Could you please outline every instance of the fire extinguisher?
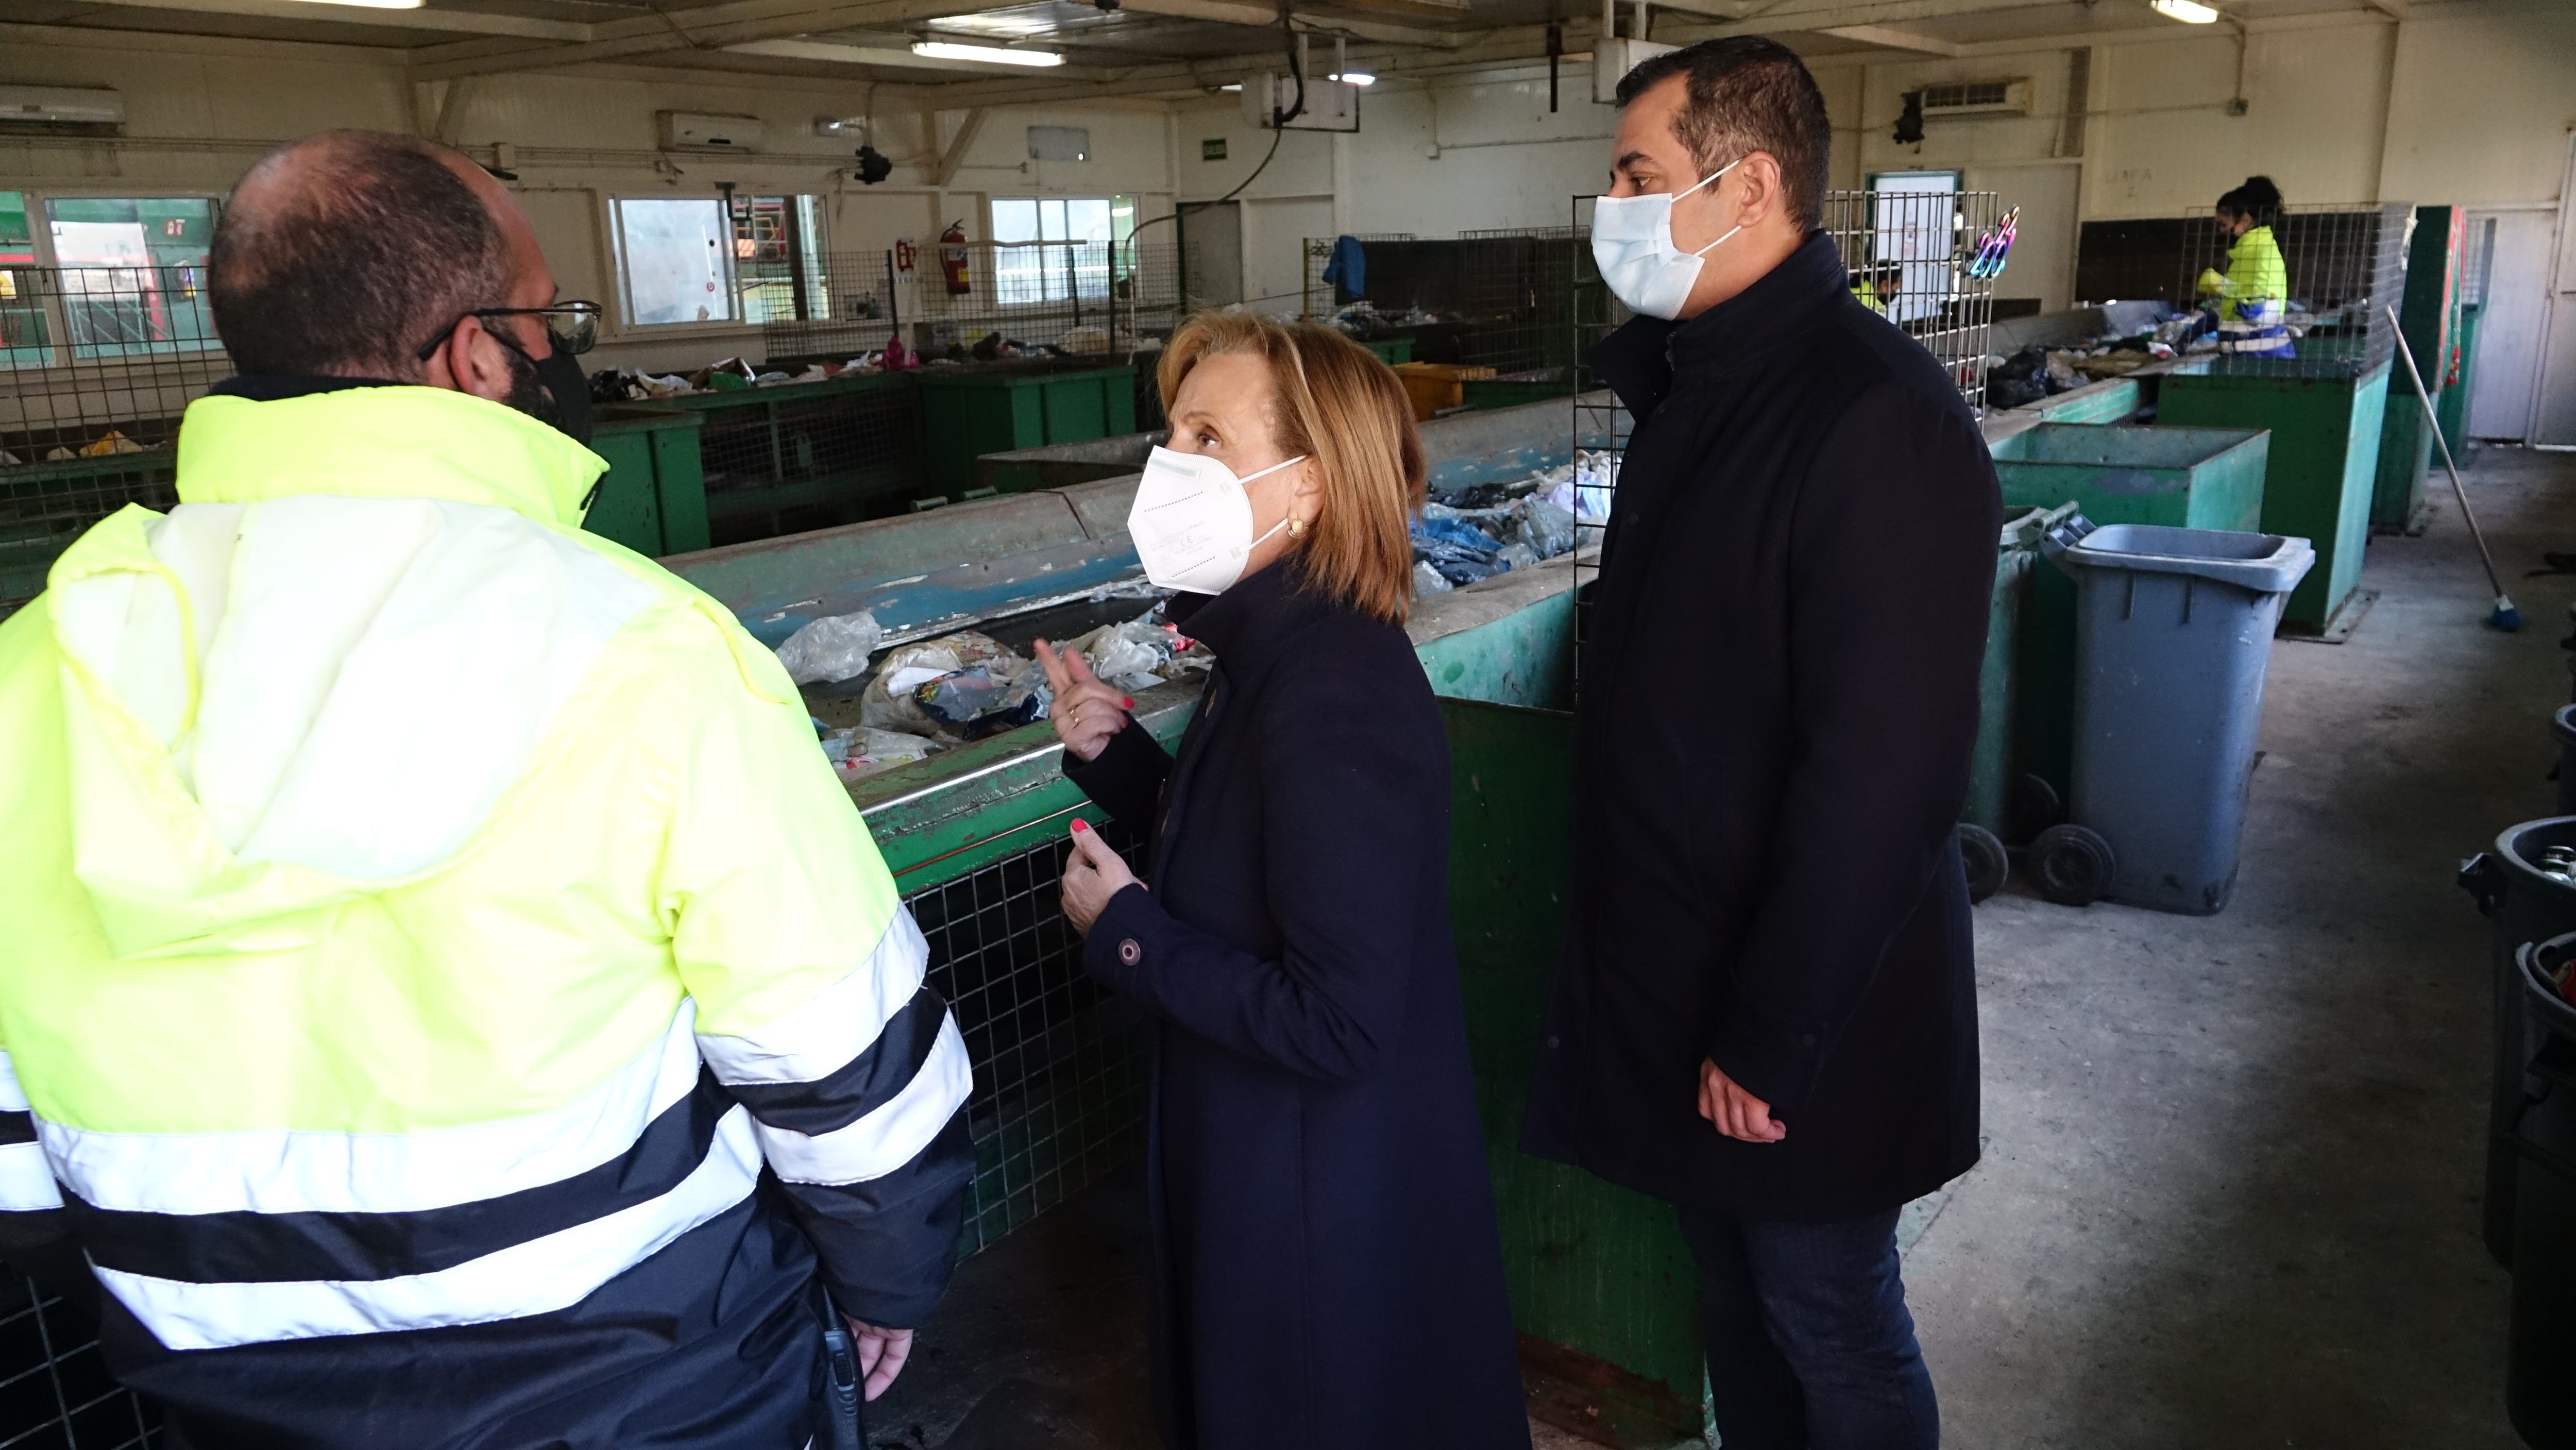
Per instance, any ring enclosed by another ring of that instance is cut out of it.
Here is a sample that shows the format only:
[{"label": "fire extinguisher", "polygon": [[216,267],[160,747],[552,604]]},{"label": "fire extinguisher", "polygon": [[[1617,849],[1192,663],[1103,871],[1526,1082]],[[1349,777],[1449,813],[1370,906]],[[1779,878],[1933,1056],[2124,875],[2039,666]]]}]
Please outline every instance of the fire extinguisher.
[{"label": "fire extinguisher", "polygon": [[940,258],[948,293],[952,295],[965,295],[971,292],[967,236],[961,221],[953,222],[941,235]]}]

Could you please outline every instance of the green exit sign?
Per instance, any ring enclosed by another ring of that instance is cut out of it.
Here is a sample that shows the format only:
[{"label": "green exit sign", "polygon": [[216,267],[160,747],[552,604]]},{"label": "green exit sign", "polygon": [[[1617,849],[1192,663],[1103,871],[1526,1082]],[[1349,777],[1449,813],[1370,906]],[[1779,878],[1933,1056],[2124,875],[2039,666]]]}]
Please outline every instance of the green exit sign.
[{"label": "green exit sign", "polygon": [[1219,161],[1227,159],[1227,138],[1204,138],[1201,143],[1202,161]]}]

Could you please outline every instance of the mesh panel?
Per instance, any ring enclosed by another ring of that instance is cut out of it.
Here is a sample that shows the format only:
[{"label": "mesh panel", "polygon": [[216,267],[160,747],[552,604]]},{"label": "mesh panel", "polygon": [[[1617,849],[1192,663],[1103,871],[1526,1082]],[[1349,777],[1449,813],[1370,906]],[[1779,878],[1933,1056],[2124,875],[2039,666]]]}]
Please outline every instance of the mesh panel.
[{"label": "mesh panel", "polygon": [[156,265],[128,267],[11,267],[0,270],[0,618],[42,591],[44,574],[58,553],[90,525],[129,503],[168,508],[178,421],[187,404],[232,370],[213,333],[203,297],[201,266]]},{"label": "mesh panel", "polygon": [[[2286,206],[2272,229],[2287,273],[2288,321],[2296,335],[2294,358],[2270,358],[2220,353],[2210,368],[2221,375],[2357,376],[2392,361],[2395,331],[2383,308],[2402,304],[2406,266],[2405,246],[2413,212],[2411,203]],[[2174,297],[2196,298],[2203,270],[2227,271],[2229,243],[2212,213],[2184,220]]]},{"label": "mesh panel", "polygon": [[133,1450],[158,1444],[159,1415],[136,1396],[118,1386],[104,1367],[91,1329],[59,1299],[42,1295],[31,1282],[13,1277],[0,1281],[0,1447],[44,1447],[49,1450]]},{"label": "mesh panel", "polygon": [[[1141,1148],[1144,1028],[1136,1011],[1106,996],[1081,966],[1081,941],[1060,912],[1058,885],[1071,844],[1059,838],[906,899],[931,946],[930,985],[951,1004],[974,1064],[975,1084],[967,1113],[978,1156],[961,1253],[973,1253],[1123,1162]],[[1141,862],[1133,834],[1113,824],[1102,826],[1103,837],[1134,865]]]},{"label": "mesh panel", "polygon": [[[1365,236],[1366,302],[1378,317],[1364,335],[1410,336],[1414,361],[1492,368],[1500,381],[1571,390],[1573,359],[1568,349],[1579,278],[1590,276],[1585,235],[1571,227],[1472,230],[1448,239],[1422,239],[1407,235]],[[1306,276],[1302,308],[1308,318],[1334,318],[1362,299],[1322,278],[1337,238],[1311,238],[1305,242]],[[1418,312],[1430,321],[1402,321]]]},{"label": "mesh panel", "polygon": [[[934,243],[920,245],[912,270],[898,270],[892,251],[833,253],[821,259],[826,291],[837,314],[833,319],[767,323],[762,332],[772,367],[788,360],[845,360],[879,348],[900,331],[909,346],[934,358],[993,334],[1017,342],[1086,356],[1130,352],[1141,338],[1168,334],[1181,315],[1178,247],[1170,242]],[[947,279],[950,254],[962,258],[963,292],[951,292]]]}]

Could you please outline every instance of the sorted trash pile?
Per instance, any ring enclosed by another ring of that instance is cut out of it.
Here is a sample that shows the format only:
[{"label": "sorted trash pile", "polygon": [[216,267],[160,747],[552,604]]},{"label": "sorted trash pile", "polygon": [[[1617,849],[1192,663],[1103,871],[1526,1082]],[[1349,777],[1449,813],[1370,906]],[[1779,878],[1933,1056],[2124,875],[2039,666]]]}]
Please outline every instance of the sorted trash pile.
[{"label": "sorted trash pile", "polygon": [[1383,312],[1363,298],[1338,309],[1330,320],[1332,326],[1348,335],[1367,336],[1387,329],[1427,326],[1441,321],[1438,316],[1416,305],[1409,306],[1403,313]]},{"label": "sorted trash pile", "polygon": [[[2052,348],[2035,344],[1990,365],[1986,375],[1986,401],[1991,408],[2012,408],[2128,373],[2157,361],[2178,356],[2177,346],[2161,337],[2163,323],[2157,329],[2080,347]],[[2178,320],[2187,324],[2194,319],[2188,316]]]},{"label": "sorted trash pile", "polygon": [[821,361],[798,364],[792,369],[758,367],[739,357],[725,358],[693,371],[663,374],[630,367],[594,373],[590,386],[596,402],[648,402],[666,398],[825,381],[848,374],[876,374],[1028,358],[1073,358],[1110,352],[1114,343],[1106,328],[1084,325],[1068,329],[1057,343],[1030,343],[992,331],[970,343],[915,350],[897,335],[883,347],[840,362]]},{"label": "sorted trash pile", "polygon": [[1617,465],[1615,453],[1584,451],[1577,459],[1519,480],[1476,484],[1435,494],[1411,526],[1416,595],[1437,593],[1571,552],[1581,543],[1592,543],[1606,517]]},{"label": "sorted trash pile", "polygon": [[[1049,717],[1052,695],[1043,666],[975,630],[893,646],[868,666],[882,631],[872,616],[863,612],[811,621],[777,649],[781,660],[799,684],[842,683],[866,677],[859,695],[859,725],[837,729],[815,722],[824,751],[845,783]],[[1096,629],[1063,647],[1083,654],[1094,674],[1131,694],[1209,668],[1214,658],[1203,646],[1162,620],[1160,601],[1140,616]]]},{"label": "sorted trash pile", "polygon": [[[68,445],[56,445],[42,454],[42,461],[57,462],[108,457],[115,455],[155,451],[171,446],[165,443],[149,444],[130,439],[116,429],[110,429],[100,437],[75,449]],[[21,466],[27,461],[6,450],[0,450],[0,467]]]}]

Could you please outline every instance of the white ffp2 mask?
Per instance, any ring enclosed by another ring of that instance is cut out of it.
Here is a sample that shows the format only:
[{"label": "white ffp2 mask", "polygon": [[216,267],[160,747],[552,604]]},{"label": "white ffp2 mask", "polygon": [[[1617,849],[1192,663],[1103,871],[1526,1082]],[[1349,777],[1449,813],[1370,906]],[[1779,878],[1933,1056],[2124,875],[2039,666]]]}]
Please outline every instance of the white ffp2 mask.
[{"label": "white ffp2 mask", "polygon": [[1207,456],[1180,453],[1158,446],[1152,449],[1128,518],[1129,531],[1150,582],[1158,587],[1203,594],[1219,594],[1239,580],[1250,551],[1287,524],[1285,519],[1259,538],[1253,537],[1251,508],[1244,484],[1304,460],[1302,454],[1239,479],[1220,461]]},{"label": "white ffp2 mask", "polygon": [[1597,198],[1591,228],[1591,246],[1599,269],[1611,292],[1636,313],[1668,320],[1678,317],[1700,272],[1704,254],[1743,230],[1740,225],[1695,252],[1681,252],[1672,239],[1671,212],[1675,201],[1712,184],[1740,163],[1741,157],[1682,192]]}]

